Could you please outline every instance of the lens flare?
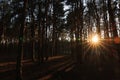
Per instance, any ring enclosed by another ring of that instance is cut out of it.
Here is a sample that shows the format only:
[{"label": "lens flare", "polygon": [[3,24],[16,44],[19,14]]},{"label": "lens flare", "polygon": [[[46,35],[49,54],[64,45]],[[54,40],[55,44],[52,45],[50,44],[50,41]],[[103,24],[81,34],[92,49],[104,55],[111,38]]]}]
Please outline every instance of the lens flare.
[{"label": "lens flare", "polygon": [[99,42],[99,37],[96,35],[92,37],[91,42],[94,44],[98,44]]}]

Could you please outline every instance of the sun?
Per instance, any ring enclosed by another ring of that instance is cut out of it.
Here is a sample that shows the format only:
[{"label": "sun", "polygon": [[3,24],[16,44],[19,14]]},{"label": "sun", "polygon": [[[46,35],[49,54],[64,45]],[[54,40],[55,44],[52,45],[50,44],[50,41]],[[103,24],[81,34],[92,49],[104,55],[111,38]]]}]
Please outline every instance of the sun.
[{"label": "sun", "polygon": [[94,44],[98,44],[99,43],[99,39],[98,35],[94,35],[93,37],[92,35],[91,42]]}]

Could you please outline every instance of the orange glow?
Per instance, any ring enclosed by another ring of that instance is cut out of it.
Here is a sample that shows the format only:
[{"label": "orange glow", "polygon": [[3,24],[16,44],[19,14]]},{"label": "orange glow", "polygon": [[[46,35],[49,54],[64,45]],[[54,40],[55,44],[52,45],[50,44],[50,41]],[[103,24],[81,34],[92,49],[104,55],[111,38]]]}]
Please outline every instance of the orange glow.
[{"label": "orange glow", "polygon": [[116,37],[115,39],[114,37],[114,41],[117,45],[118,44],[120,43],[120,38]]},{"label": "orange glow", "polygon": [[94,35],[91,39],[91,43],[94,44],[98,44],[99,43],[99,39],[98,35]]}]

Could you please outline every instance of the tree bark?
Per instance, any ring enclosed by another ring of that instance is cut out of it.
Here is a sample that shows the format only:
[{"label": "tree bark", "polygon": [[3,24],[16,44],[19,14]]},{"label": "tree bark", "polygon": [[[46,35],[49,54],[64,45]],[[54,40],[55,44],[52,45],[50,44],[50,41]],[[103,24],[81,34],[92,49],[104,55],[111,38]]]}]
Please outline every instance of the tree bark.
[{"label": "tree bark", "polygon": [[113,33],[113,38],[119,37],[118,36],[116,25],[114,12],[111,5],[111,0],[108,0],[108,10],[109,16],[110,20],[109,18],[110,23],[109,23]]},{"label": "tree bark", "polygon": [[17,75],[16,73],[17,77],[16,75],[16,80],[22,80],[22,64],[23,50],[23,36],[24,28],[25,18],[26,10],[27,0],[24,0],[24,4],[23,9],[22,16],[20,16],[21,18],[20,31],[19,40],[18,47],[18,51],[17,62],[16,67]]}]

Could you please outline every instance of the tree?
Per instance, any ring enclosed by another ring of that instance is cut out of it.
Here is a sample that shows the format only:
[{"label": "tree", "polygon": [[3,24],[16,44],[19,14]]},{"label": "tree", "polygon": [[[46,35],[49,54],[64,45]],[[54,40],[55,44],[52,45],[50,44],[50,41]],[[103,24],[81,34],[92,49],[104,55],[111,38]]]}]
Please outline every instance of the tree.
[{"label": "tree", "polygon": [[[67,21],[69,26],[72,26],[70,27],[71,29],[71,36],[73,39],[72,35],[76,34],[75,35],[76,41],[75,39],[76,44],[73,45],[77,46],[75,48],[76,53],[75,51],[76,55],[76,59],[78,64],[80,63],[82,59],[81,60],[82,54],[81,56],[82,52],[82,38],[83,24],[83,16],[84,12],[83,14],[84,9],[83,5],[83,1],[79,0],[80,1],[74,0],[75,1],[68,0],[67,4],[68,3],[71,4],[72,8],[71,7],[71,11],[68,15],[68,21]],[[75,21],[72,21],[73,20]]]},{"label": "tree", "polygon": [[53,28],[52,37],[52,45],[53,43],[52,50],[52,55],[55,55],[57,52],[57,47],[58,33],[58,29],[60,29],[61,25],[61,24],[65,24],[63,23],[61,23],[62,17],[64,16],[63,5],[61,2],[63,1],[57,1],[53,0],[52,2],[53,8],[53,12],[52,19],[53,17],[52,22],[53,20],[52,24]]},{"label": "tree", "polygon": [[21,60],[22,62],[23,52],[23,36],[25,23],[26,10],[27,4],[28,1],[26,0],[24,0],[22,12],[20,18],[21,16],[20,30],[19,37],[18,50],[17,64],[16,66],[17,74],[17,78],[15,79],[19,80],[22,80],[22,64]]},{"label": "tree", "polygon": [[112,7],[111,1],[112,2],[111,0],[108,0],[108,8],[109,18],[110,16],[109,20],[109,24],[113,33],[113,38],[119,37],[118,36],[116,25],[115,19],[114,10]]}]

